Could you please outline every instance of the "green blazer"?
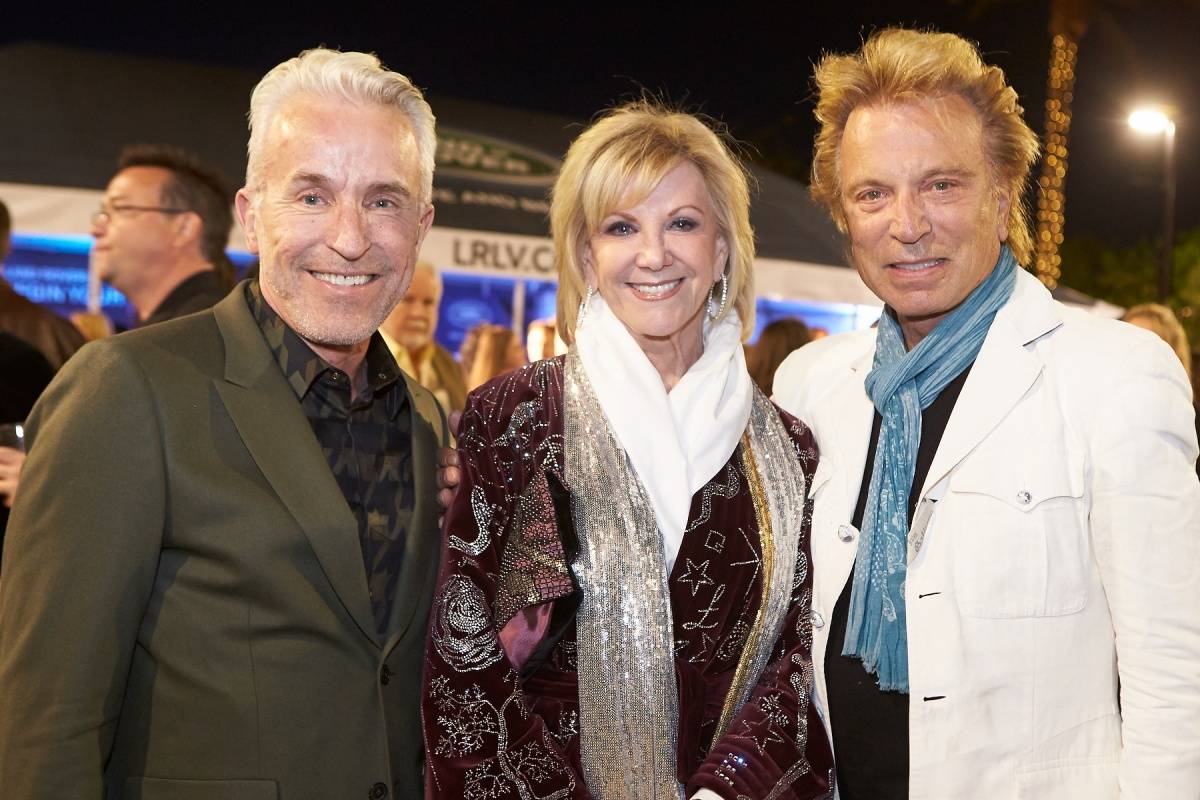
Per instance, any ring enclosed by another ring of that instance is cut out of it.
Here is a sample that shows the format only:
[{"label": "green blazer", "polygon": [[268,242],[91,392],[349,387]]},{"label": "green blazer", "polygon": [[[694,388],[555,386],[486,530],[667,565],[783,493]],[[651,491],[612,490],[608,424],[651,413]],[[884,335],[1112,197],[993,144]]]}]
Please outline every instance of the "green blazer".
[{"label": "green blazer", "polygon": [[422,797],[419,688],[430,598],[439,554],[435,476],[436,450],[448,437],[444,418],[434,397],[410,379],[416,504],[389,630],[382,638],[374,625],[356,524],[296,398],[273,358],[239,288],[211,310],[88,345],[68,362],[32,412],[28,426],[30,450],[9,529],[0,576],[0,795],[13,798],[114,798],[191,800]]}]

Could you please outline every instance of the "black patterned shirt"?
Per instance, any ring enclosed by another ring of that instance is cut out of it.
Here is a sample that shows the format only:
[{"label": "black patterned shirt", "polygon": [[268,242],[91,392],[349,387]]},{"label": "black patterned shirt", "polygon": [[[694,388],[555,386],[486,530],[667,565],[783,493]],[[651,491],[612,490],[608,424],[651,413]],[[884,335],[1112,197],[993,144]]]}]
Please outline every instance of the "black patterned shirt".
[{"label": "black patterned shirt", "polygon": [[368,387],[356,398],[352,398],[351,376],[322,359],[292,330],[264,300],[257,281],[251,281],[246,290],[247,301],[282,372],[296,394],[346,502],[356,518],[373,613],[378,631],[385,634],[402,564],[406,540],[414,509],[411,434],[408,391],[395,361],[379,334],[372,335],[366,356]]}]

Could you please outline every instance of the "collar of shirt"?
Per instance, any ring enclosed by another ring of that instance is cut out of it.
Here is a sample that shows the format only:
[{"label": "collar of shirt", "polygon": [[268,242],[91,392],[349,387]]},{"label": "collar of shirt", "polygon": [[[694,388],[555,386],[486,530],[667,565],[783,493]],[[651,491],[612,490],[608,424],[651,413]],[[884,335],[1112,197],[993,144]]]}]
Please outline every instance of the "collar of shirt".
[{"label": "collar of shirt", "polygon": [[[346,397],[349,397],[351,376],[331,365],[312,350],[302,337],[290,328],[266,301],[261,292],[258,281],[254,280],[246,286],[247,303],[276,361],[292,389],[302,401],[322,376],[327,376],[328,381],[345,386]],[[389,389],[401,383],[401,374],[394,358],[379,334],[375,332],[370,339],[365,360],[368,384],[367,391],[354,400],[353,407],[359,407],[381,396],[385,400],[388,417],[393,418],[403,408],[406,391]]]},{"label": "collar of shirt", "polygon": [[138,323],[138,327],[142,327],[171,319],[212,306],[226,295],[229,290],[216,270],[203,270],[188,277],[174,287],[145,320]]}]

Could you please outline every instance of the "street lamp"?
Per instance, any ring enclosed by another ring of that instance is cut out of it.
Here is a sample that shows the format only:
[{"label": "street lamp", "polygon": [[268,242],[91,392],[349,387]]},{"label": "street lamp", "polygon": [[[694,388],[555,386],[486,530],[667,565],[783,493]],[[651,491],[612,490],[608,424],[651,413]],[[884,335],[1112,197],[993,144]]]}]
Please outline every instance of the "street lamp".
[{"label": "street lamp", "polygon": [[1153,135],[1162,133],[1164,145],[1164,221],[1163,242],[1158,284],[1159,301],[1166,303],[1171,293],[1173,272],[1173,252],[1175,217],[1176,176],[1175,159],[1175,124],[1163,111],[1155,109],[1139,109],[1130,114],[1128,121],[1129,125],[1138,132]]}]

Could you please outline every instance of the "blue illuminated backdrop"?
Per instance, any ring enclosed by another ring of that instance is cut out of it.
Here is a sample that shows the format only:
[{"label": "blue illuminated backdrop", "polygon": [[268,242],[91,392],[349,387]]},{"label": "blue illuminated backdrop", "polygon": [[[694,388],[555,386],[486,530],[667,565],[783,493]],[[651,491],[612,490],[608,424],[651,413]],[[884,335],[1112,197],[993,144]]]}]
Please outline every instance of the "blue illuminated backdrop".
[{"label": "blue illuminated backdrop", "polygon": [[[13,233],[12,251],[4,264],[4,277],[16,291],[67,318],[72,312],[86,309],[88,290],[88,254],[93,240],[88,236],[43,236]],[[132,327],[135,321],[134,311],[120,292],[108,286],[102,286],[101,308],[119,329]],[[244,252],[230,251],[229,255],[240,275],[254,261],[254,257]]]},{"label": "blue illuminated backdrop", "polygon": [[[87,261],[92,238],[84,236],[41,236],[13,234],[13,250],[5,264],[5,277],[17,291],[64,316],[87,307]],[[481,321],[511,327],[515,295],[518,279],[448,271],[443,273],[445,289],[441,303],[437,341],[453,353],[457,353],[467,332]],[[869,326],[878,315],[878,309],[850,304],[807,303],[759,298],[757,305],[757,324],[753,339],[773,320],[785,317],[800,317],[810,326],[836,333]],[[549,318],[555,315],[556,282],[526,279],[522,331],[535,320]],[[135,322],[133,311],[121,293],[105,285],[102,291],[102,309],[119,328],[130,328]],[[254,257],[245,252],[229,251],[239,276],[253,263]]]}]

